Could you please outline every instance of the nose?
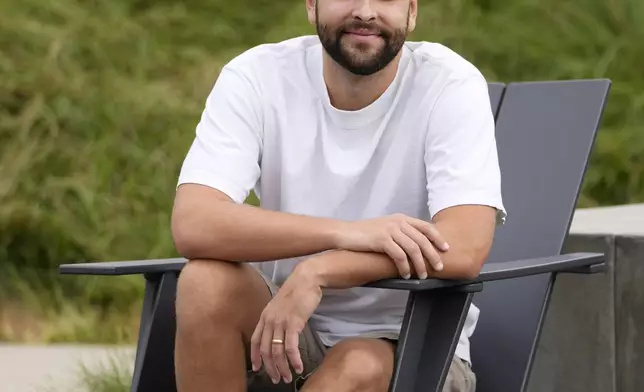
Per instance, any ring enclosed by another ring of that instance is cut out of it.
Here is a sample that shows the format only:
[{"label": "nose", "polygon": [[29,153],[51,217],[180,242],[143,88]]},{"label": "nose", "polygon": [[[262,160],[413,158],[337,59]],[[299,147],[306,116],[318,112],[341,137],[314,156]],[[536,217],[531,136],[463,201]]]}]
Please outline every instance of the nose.
[{"label": "nose", "polygon": [[375,9],[373,5],[373,0],[355,0],[356,4],[353,11],[353,17],[360,19],[364,21],[370,21],[376,18],[376,14]]}]

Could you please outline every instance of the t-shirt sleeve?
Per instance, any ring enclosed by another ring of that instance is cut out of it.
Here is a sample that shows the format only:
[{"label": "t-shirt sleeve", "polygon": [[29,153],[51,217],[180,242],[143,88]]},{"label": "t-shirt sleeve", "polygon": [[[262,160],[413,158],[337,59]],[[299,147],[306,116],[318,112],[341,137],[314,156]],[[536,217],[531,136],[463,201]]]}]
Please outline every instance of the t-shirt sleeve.
[{"label": "t-shirt sleeve", "polygon": [[188,183],[200,184],[214,188],[226,194],[237,203],[243,203],[256,183],[260,175],[260,158],[262,146],[262,113],[261,102],[257,92],[250,80],[240,72],[224,66],[208,97],[199,123],[196,128],[196,135],[181,168],[177,186]]},{"label": "t-shirt sleeve", "polygon": [[453,206],[462,205],[486,205],[497,209],[497,224],[505,223],[506,213],[502,200],[501,177],[495,135],[495,123],[486,82],[482,75],[475,74],[464,78],[451,81],[444,89],[434,105],[430,117],[425,149],[425,161],[429,210],[432,218],[440,211]]}]

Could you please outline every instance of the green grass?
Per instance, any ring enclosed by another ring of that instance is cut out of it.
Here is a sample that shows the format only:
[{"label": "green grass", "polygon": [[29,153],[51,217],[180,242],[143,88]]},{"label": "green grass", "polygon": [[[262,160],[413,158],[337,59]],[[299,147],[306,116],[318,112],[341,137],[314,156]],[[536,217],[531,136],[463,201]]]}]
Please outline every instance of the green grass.
[{"label": "green grass", "polygon": [[[132,362],[133,358],[122,353],[110,352],[106,361],[104,361],[97,366],[88,366],[80,361],[76,371],[71,378],[74,383],[74,391],[103,392],[128,392],[130,389],[133,369]],[[34,387],[36,392],[68,392],[68,386],[63,387],[59,386],[45,385]]]},{"label": "green grass", "polygon": [[81,383],[88,391],[95,392],[129,392],[131,384],[131,379],[132,375],[131,366],[127,366],[127,363],[124,359],[113,357],[107,366],[97,370],[93,370],[81,365]]},{"label": "green grass", "polygon": [[[150,1],[146,0],[6,0],[0,13],[0,339],[13,340],[130,342],[135,339],[143,282],[139,277],[115,278],[60,277],[56,272],[57,264],[78,261],[139,259],[176,256],[168,226],[173,195],[181,162],[192,140],[205,99],[222,65],[248,47],[312,32],[301,0],[249,0],[234,2],[219,0]],[[459,0],[421,2],[418,28],[411,38],[445,43],[477,65],[490,81],[510,81],[608,77],[614,82],[603,123],[583,190],[580,206],[644,202],[644,159],[640,146],[644,145],[644,72],[644,3],[634,0]],[[7,312],[8,304],[27,315]]]}]

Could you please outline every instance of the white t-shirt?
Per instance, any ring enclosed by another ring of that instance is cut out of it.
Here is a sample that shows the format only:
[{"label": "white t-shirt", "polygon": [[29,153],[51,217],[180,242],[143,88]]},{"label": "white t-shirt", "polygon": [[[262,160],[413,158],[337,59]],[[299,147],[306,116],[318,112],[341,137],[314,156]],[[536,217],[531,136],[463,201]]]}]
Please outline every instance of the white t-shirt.
[{"label": "white t-shirt", "polygon": [[[257,46],[236,57],[223,68],[209,96],[192,145],[181,169],[179,183],[196,183],[216,188],[241,204],[253,188],[265,209],[346,220],[358,220],[399,213],[427,220],[446,207],[464,204],[480,204],[495,207],[499,223],[505,220],[495,137],[495,126],[485,78],[473,65],[443,45],[424,42],[406,42],[394,82],[374,103],[358,111],[342,111],[331,106],[323,78],[322,63],[323,49],[317,36],[304,36],[276,43]],[[408,292],[358,287],[345,290],[324,290],[320,305],[309,321],[325,345],[331,346],[344,338],[358,335],[396,338],[399,334]],[[301,258],[254,263],[278,284],[282,284]],[[478,319],[479,309],[472,305],[455,353],[469,362],[469,340]]]}]

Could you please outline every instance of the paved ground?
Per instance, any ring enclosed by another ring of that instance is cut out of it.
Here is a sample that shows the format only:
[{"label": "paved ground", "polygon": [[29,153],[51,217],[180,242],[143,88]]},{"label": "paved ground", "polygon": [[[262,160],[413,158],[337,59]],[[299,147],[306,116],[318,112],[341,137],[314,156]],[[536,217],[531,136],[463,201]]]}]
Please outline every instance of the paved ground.
[{"label": "paved ground", "polygon": [[116,360],[125,365],[133,361],[134,353],[133,347],[115,347],[68,345],[33,346],[21,345],[10,345],[0,344],[0,392],[87,392],[82,388],[78,386],[83,365],[91,372],[96,372],[109,367],[112,360]]}]

